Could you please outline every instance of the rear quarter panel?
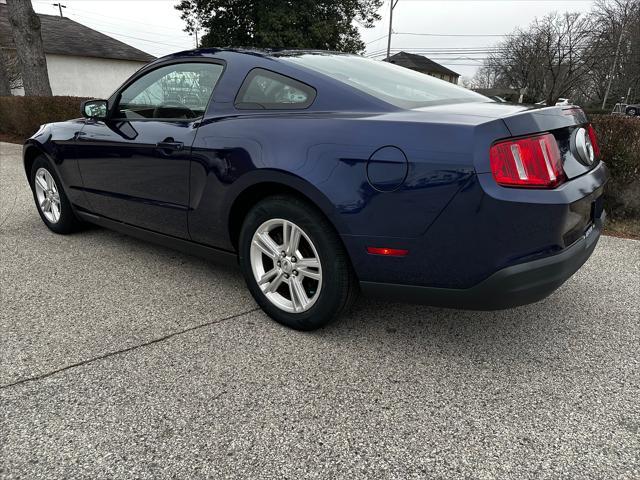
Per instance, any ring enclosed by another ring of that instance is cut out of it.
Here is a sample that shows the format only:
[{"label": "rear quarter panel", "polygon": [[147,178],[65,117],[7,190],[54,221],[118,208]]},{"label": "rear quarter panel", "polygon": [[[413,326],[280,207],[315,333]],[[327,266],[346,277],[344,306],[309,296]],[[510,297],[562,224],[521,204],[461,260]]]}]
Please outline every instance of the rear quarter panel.
[{"label": "rear quarter panel", "polygon": [[[259,113],[213,119],[199,128],[193,148],[190,232],[195,241],[230,249],[231,241],[228,234],[229,212],[234,200],[244,188],[260,182],[278,180],[300,191],[315,202],[343,236],[414,238],[421,236],[453,197],[474,174],[473,163],[474,147],[479,133],[474,122],[422,121],[397,113],[372,114],[302,113]],[[389,145],[400,148],[406,156],[408,165],[406,179],[395,191],[382,193],[371,186],[367,179],[367,161],[376,150]],[[504,124],[494,121],[488,128],[498,129],[503,135]]]}]

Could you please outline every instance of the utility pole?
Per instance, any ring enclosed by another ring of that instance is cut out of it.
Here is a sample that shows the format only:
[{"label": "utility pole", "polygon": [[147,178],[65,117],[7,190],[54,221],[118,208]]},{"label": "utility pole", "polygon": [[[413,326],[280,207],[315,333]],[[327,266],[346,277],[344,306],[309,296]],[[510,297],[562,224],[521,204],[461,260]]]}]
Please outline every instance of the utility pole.
[{"label": "utility pole", "polygon": [[601,109],[604,110],[606,106],[606,102],[608,98],[610,91],[614,74],[615,74],[615,69],[617,65],[621,47],[626,25],[630,18],[633,18],[633,14],[635,9],[639,6],[636,4],[635,6],[631,6],[631,8],[628,12],[625,10],[626,15],[622,22],[620,35],[618,41],[613,63],[611,69],[607,87],[605,93]]},{"label": "utility pole", "polygon": [[386,55],[387,60],[388,60],[390,56],[391,44],[392,30],[393,22],[393,11],[395,8],[399,0],[389,0],[390,2],[390,8],[389,29],[388,36],[387,53],[387,57]]},{"label": "utility pole", "polygon": [[57,6],[59,9],[59,14],[62,19],[63,17],[62,9],[67,7],[66,6],[60,3],[54,3],[53,6]]},{"label": "utility pole", "polygon": [[615,54],[614,59],[610,73],[608,83],[603,100],[601,108],[603,110],[605,109],[607,101],[611,87],[613,78],[617,64],[621,46],[624,34],[625,24],[623,21],[621,28],[621,32],[619,37]]}]

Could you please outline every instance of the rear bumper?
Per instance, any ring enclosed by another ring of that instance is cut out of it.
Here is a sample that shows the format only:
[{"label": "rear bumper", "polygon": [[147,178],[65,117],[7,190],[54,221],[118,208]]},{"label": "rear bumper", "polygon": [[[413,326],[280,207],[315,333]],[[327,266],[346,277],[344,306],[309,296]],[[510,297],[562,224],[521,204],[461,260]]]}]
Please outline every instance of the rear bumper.
[{"label": "rear bumper", "polygon": [[604,211],[601,217],[595,220],[592,229],[560,253],[547,257],[507,267],[496,272],[486,279],[473,287],[465,289],[435,288],[429,287],[371,282],[360,282],[363,294],[405,302],[418,303],[450,308],[480,310],[498,310],[533,303],[544,299],[556,290],[582,266],[594,251],[600,235],[605,216]]}]

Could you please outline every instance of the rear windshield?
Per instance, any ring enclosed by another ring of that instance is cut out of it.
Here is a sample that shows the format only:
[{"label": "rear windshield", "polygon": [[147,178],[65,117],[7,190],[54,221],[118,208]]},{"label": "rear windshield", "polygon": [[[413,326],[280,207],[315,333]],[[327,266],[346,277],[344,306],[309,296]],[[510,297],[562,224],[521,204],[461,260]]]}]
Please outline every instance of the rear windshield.
[{"label": "rear windshield", "polygon": [[373,60],[354,55],[312,54],[305,54],[297,56],[280,57],[283,61],[306,67],[334,78],[384,101],[401,108],[416,108],[433,105],[468,102],[491,102],[489,98],[448,82],[402,67],[386,62]]}]

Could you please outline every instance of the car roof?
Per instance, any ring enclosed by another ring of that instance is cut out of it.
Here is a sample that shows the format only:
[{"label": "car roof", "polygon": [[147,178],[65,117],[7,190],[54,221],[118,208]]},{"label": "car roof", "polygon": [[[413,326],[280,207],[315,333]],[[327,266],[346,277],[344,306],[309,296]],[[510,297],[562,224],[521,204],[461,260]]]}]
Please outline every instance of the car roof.
[{"label": "car roof", "polygon": [[319,55],[340,55],[344,56],[350,54],[342,52],[325,50],[311,49],[272,48],[266,49],[247,47],[236,47],[208,48],[202,48],[180,51],[166,56],[169,57],[185,56],[194,57],[200,56],[204,57],[225,52],[226,53],[258,56],[267,58],[280,57],[296,56],[312,54]]}]

